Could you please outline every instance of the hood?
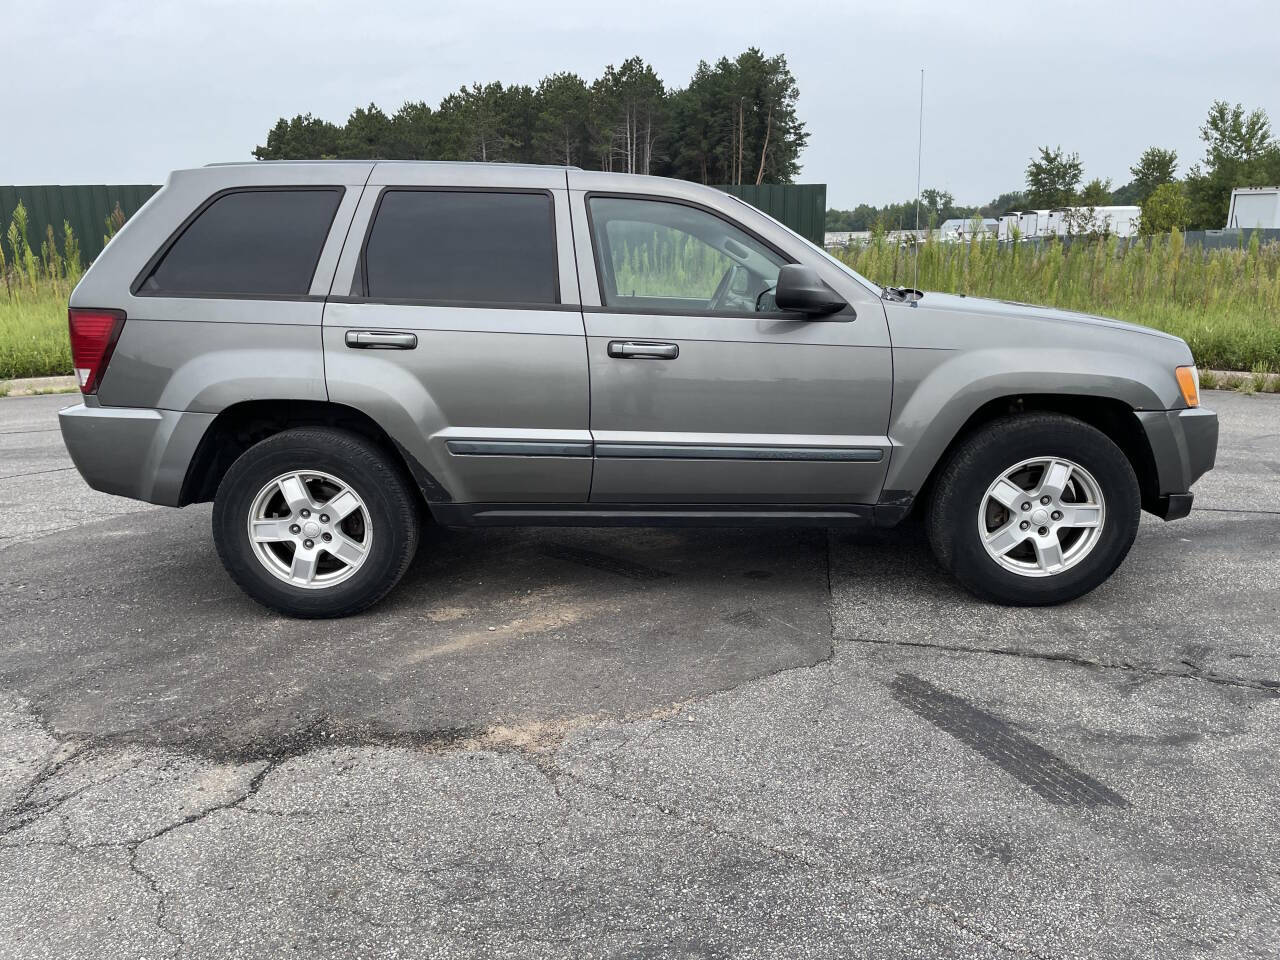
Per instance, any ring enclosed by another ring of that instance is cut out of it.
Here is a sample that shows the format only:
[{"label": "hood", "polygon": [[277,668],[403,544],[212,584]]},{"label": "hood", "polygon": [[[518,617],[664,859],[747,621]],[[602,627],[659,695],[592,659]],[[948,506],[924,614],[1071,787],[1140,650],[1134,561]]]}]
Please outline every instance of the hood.
[{"label": "hood", "polygon": [[1012,301],[990,299],[953,294],[927,292],[919,302],[919,306],[941,313],[952,312],[995,318],[1006,318],[1011,321],[1026,320],[1037,320],[1069,323],[1146,335],[1169,341],[1181,341],[1178,337],[1153,328],[1094,315]]}]

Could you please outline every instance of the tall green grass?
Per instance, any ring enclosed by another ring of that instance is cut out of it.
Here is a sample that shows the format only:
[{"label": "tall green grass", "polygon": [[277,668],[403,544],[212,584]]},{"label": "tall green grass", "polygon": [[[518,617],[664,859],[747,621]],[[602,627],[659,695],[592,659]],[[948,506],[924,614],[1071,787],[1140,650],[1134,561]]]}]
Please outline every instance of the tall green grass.
[{"label": "tall green grass", "polygon": [[68,223],[64,222],[61,236],[56,235],[52,226],[46,226],[43,236],[33,242],[25,208],[20,202],[0,240],[0,380],[72,373],[66,321],[66,302],[82,271],[79,243]]},{"label": "tall green grass", "polygon": [[[1171,235],[1124,244],[1113,237],[1064,243],[1052,241],[1039,246],[982,239],[967,243],[927,243],[919,251],[919,285],[922,289],[1028,302],[1109,316],[1161,329],[1186,339],[1200,367],[1280,373],[1280,243],[1260,246],[1256,233],[1244,248],[1206,250],[1197,245],[1188,246],[1176,229]],[[836,255],[864,276],[882,284],[911,286],[914,281],[914,251],[880,234],[866,244],[837,251]]]},{"label": "tall green grass", "polygon": [[664,226],[611,222],[609,226],[609,247],[618,293],[623,296],[660,296],[709,300],[715,292],[720,279],[733,263],[728,256],[689,234]]},{"label": "tall green grass", "polygon": [[24,377],[37,377],[70,374],[72,370],[67,328],[66,296],[45,289],[39,297],[7,302],[0,297],[0,380]]}]

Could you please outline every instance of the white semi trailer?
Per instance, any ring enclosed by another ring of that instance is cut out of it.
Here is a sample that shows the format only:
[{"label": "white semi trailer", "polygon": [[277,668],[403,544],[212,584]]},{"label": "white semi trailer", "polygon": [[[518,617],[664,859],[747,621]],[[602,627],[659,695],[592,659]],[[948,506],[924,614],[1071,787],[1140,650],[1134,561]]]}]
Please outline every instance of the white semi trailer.
[{"label": "white semi trailer", "polygon": [[1073,234],[1107,234],[1123,238],[1138,234],[1141,214],[1141,207],[1126,205],[1065,208],[1051,212],[1044,236],[1067,236]]},{"label": "white semi trailer", "polygon": [[1013,240],[1015,229],[1020,239],[1027,239],[1042,236],[1042,230],[1047,223],[1050,210],[1036,210],[1021,212],[1011,212],[998,218],[997,236],[999,240]]},{"label": "white semi trailer", "polygon": [[997,234],[999,240],[1012,240],[1014,229],[1022,239],[1068,236],[1074,234],[1105,233],[1120,237],[1129,237],[1138,233],[1140,218],[1140,206],[1122,206],[1078,207],[1010,213],[999,218]]},{"label": "white semi trailer", "polygon": [[1020,234],[1020,228],[1018,227],[1020,215],[1019,213],[1008,213],[999,217],[997,223],[997,239],[1000,241],[1008,241],[1013,239],[1014,230],[1018,230]]},{"label": "white semi trailer", "polygon": [[1253,188],[1237,188],[1232,190],[1226,229],[1235,229],[1280,228],[1280,187],[1255,187]]}]

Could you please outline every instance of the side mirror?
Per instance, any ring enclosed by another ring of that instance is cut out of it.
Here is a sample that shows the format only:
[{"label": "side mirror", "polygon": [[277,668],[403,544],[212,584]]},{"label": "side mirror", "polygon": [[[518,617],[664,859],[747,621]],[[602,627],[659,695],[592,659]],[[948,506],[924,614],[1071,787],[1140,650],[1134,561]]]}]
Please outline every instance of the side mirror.
[{"label": "side mirror", "polygon": [[847,306],[847,302],[825,284],[813,267],[803,264],[788,264],[781,267],[778,275],[774,296],[775,305],[780,309],[800,312],[813,316],[821,316],[836,313]]}]

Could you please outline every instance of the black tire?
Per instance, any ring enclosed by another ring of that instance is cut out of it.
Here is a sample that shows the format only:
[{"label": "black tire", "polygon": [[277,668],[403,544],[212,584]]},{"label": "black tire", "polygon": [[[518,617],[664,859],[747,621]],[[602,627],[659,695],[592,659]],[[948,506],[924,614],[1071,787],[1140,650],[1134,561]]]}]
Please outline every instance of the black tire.
[{"label": "black tire", "polygon": [[[254,600],[281,613],[300,618],[327,618],[348,616],[370,607],[393,589],[407,569],[417,549],[420,527],[419,496],[401,465],[369,440],[345,430],[307,427],[287,430],[261,441],[241,455],[223,477],[213,505],[213,533],[219,556],[232,579]],[[255,554],[248,532],[248,518],[257,494],[274,479],[292,471],[319,471],[341,479],[362,499],[373,533],[368,554],[348,578],[325,588],[298,587],[273,575]]]},{"label": "black tire", "polygon": [[[970,591],[981,598],[1005,605],[1028,606],[1057,604],[1080,597],[1104,582],[1124,560],[1136,536],[1141,510],[1140,489],[1132,465],[1117,445],[1101,431],[1072,417],[1054,414],[1023,414],[988,423],[958,444],[940,471],[930,500],[926,524],[929,540],[939,563]],[[1105,518],[1095,545],[1072,567],[1050,576],[1030,577],[1007,570],[988,554],[978,531],[978,512],[989,486],[1007,470],[1024,461],[1041,457],[1062,457],[1073,461],[1093,476],[1105,501]]]}]

